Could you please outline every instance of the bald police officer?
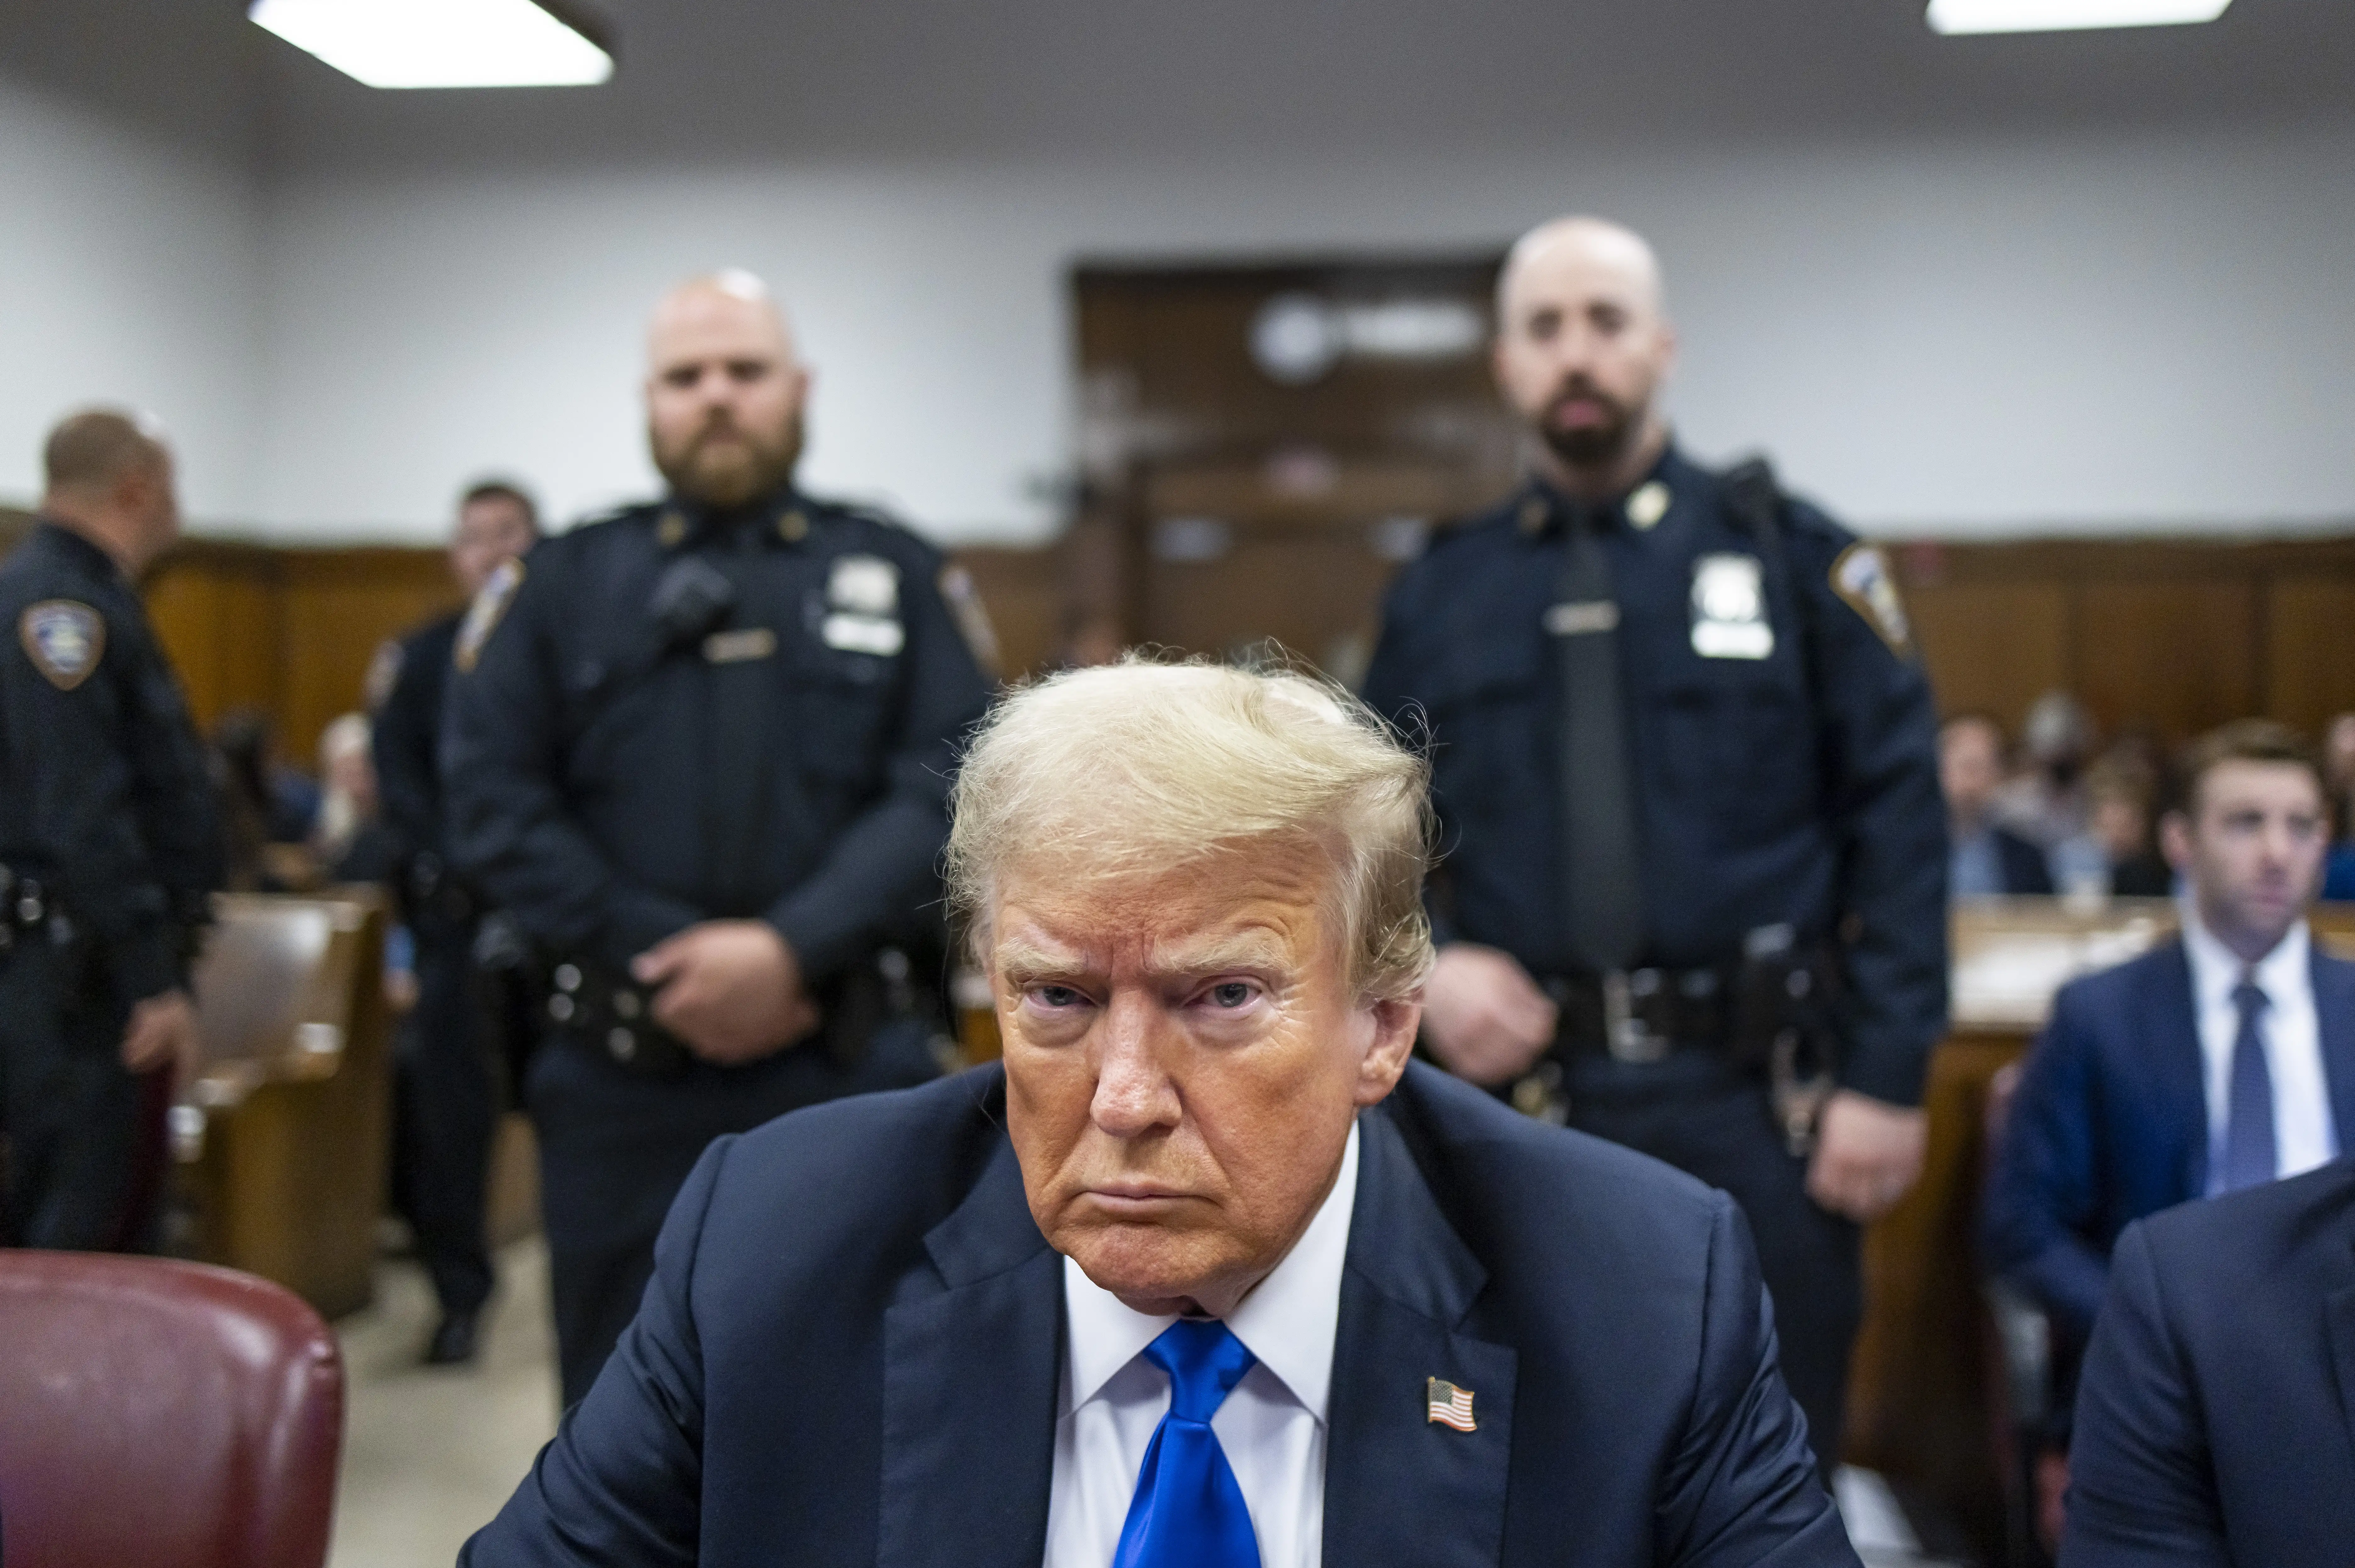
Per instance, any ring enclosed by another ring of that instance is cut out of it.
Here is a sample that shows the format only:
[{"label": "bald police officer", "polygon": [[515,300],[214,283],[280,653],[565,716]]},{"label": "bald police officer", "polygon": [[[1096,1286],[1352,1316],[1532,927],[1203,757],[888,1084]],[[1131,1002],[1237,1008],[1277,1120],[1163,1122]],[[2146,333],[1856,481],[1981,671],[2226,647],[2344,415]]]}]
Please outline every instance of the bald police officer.
[{"label": "bald police officer", "polygon": [[989,689],[962,632],[939,553],[889,519],[808,496],[794,484],[808,382],[782,315],[756,278],[727,273],[686,283],[661,301],[651,326],[646,395],[651,451],[670,494],[544,542],[488,582],[456,640],[442,762],[453,860],[525,929],[546,964],[549,1040],[533,1059],[526,1095],[538,1135],[565,1401],[582,1395],[637,1307],[664,1211],[707,1142],[815,1100],[909,1083],[936,1072],[922,985],[934,971],[911,953],[938,918],[934,864],[945,836],[945,795],[959,737],[983,712]]},{"label": "bald police officer", "polygon": [[1427,993],[1425,1042],[1447,1065],[1531,1110],[1655,1154],[1732,1193],[1750,1218],[1775,1306],[1785,1368],[1827,1467],[1838,1456],[1848,1354],[1860,1317],[1857,1226],[1894,1204],[1918,1174],[1924,1140],[1919,1099],[1927,1053],[1945,1021],[1945,826],[1937,786],[1933,700],[1885,561],[1816,509],[1781,493],[1763,464],[1715,474],[1676,450],[1657,398],[1677,347],[1650,247],[1619,225],[1579,218],[1541,226],[1517,243],[1499,279],[1495,368],[1504,394],[1535,435],[1532,477],[1499,509],[1444,534],[1394,584],[1367,688],[1373,705],[1407,725],[1429,724],[1446,846],[1433,907],[1443,946]]},{"label": "bald police officer", "polygon": [[223,881],[219,823],[205,753],[136,591],[135,581],[178,534],[173,455],[146,421],[103,408],[69,416],[45,445],[46,490],[37,528],[0,568],[0,616],[11,633],[0,651],[0,1243],[70,1250],[144,1250],[163,1190],[162,1115],[175,1065],[192,1067],[197,1041],[187,975],[210,895]]}]

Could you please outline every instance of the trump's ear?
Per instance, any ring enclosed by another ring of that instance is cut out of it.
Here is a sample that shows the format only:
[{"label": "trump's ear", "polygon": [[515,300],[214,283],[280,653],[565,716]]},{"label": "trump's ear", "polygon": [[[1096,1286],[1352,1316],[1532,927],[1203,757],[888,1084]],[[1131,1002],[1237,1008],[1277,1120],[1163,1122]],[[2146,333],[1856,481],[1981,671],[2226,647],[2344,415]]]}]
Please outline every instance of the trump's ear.
[{"label": "trump's ear", "polygon": [[1359,1106],[1371,1106],[1388,1096],[1402,1075],[1415,1041],[1423,1006],[1420,987],[1406,997],[1369,1003],[1374,1034],[1359,1064],[1355,1098]]}]

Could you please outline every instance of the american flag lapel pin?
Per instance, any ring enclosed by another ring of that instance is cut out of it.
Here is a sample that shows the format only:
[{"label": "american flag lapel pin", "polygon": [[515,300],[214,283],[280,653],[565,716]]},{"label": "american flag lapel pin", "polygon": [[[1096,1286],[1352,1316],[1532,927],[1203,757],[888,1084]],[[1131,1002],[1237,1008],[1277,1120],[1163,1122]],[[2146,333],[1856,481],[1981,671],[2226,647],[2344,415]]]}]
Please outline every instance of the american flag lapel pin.
[{"label": "american flag lapel pin", "polygon": [[1447,1381],[1433,1377],[1427,1379],[1426,1388],[1428,1422],[1443,1424],[1456,1430],[1468,1433],[1476,1430],[1473,1409],[1474,1391],[1460,1387]]}]

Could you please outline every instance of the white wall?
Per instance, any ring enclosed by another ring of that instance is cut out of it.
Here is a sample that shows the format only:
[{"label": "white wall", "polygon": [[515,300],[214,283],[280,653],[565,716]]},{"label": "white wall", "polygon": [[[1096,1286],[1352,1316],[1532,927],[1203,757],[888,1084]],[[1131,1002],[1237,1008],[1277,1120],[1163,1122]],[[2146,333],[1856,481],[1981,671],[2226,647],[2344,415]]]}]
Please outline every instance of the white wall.
[{"label": "white wall", "polygon": [[197,524],[250,517],[258,503],[251,463],[259,426],[258,376],[263,321],[259,301],[260,182],[241,160],[199,142],[140,129],[0,76],[0,498],[28,505],[40,492],[39,447],[48,427],[64,411],[89,401],[129,402],[162,418],[180,452],[184,506]]},{"label": "white wall", "polygon": [[2355,129],[1808,147],[1649,156],[1548,151],[1428,163],[996,164],[496,175],[301,176],[272,194],[266,230],[268,343],[256,517],[282,535],[430,536],[462,478],[488,467],[521,472],[565,513],[648,490],[635,403],[639,322],[656,291],[687,271],[738,262],[766,272],[794,312],[818,374],[807,476],[813,486],[889,500],[941,538],[1032,538],[1054,521],[1026,484],[1068,464],[1070,351],[1063,280],[1072,259],[1498,244],[1533,219],[1574,207],[1614,212],[1651,232],[1664,251],[1687,348],[1673,399],[1688,441],[1707,454],[1765,446],[1791,481],[1870,528],[1961,532],[2316,526],[2355,516]]}]

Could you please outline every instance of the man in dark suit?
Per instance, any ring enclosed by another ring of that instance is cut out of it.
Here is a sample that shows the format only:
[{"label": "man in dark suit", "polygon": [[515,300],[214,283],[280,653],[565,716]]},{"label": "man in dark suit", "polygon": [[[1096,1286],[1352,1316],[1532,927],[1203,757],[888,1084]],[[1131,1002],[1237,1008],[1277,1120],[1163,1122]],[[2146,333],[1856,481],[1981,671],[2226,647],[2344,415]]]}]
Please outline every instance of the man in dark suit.
[{"label": "man in dark suit", "polygon": [[2062,1568],[2341,1568],[2355,1552],[2355,1162],[2344,1158],[2307,1175],[2141,1221],[2122,1233],[2080,1392],[2069,1514],[2061,1551]]},{"label": "man in dark suit", "polygon": [[1953,897],[2051,895],[2055,890],[2043,849],[1993,820],[1990,807],[2005,775],[2006,738],[1996,720],[1983,713],[1964,712],[1948,717],[1939,730],[1939,778],[1948,812],[1950,849],[1949,895]]},{"label": "man in dark suit", "polygon": [[1298,676],[1136,664],[1068,673],[1008,699],[963,763],[948,855],[953,890],[995,992],[1005,1063],[922,1089],[811,1108],[711,1147],[673,1207],[639,1318],[513,1499],[464,1555],[474,1564],[730,1563],[1241,1568],[1375,1563],[1855,1563],[1777,1366],[1772,1318],[1744,1223],[1730,1199],[1643,1157],[1528,1120],[1410,1058],[1432,948],[1419,895],[1428,859],[1426,769],[1348,697]]},{"label": "man in dark suit", "polygon": [[2326,835],[2319,770],[2297,735],[2265,720],[2243,720],[2214,732],[2194,746],[2187,770],[2187,803],[2163,825],[2169,859],[2189,880],[2182,934],[2136,960],[2064,987],[2020,1079],[1990,1183],[1987,1211],[1987,1248],[1996,1269],[2053,1316],[2064,1365],[2084,1343],[2102,1299],[2112,1246],[2129,1221],[2187,1200],[2307,1170],[2334,1157],[2355,1130],[2355,966],[2314,949],[2304,916],[2317,891]]}]

